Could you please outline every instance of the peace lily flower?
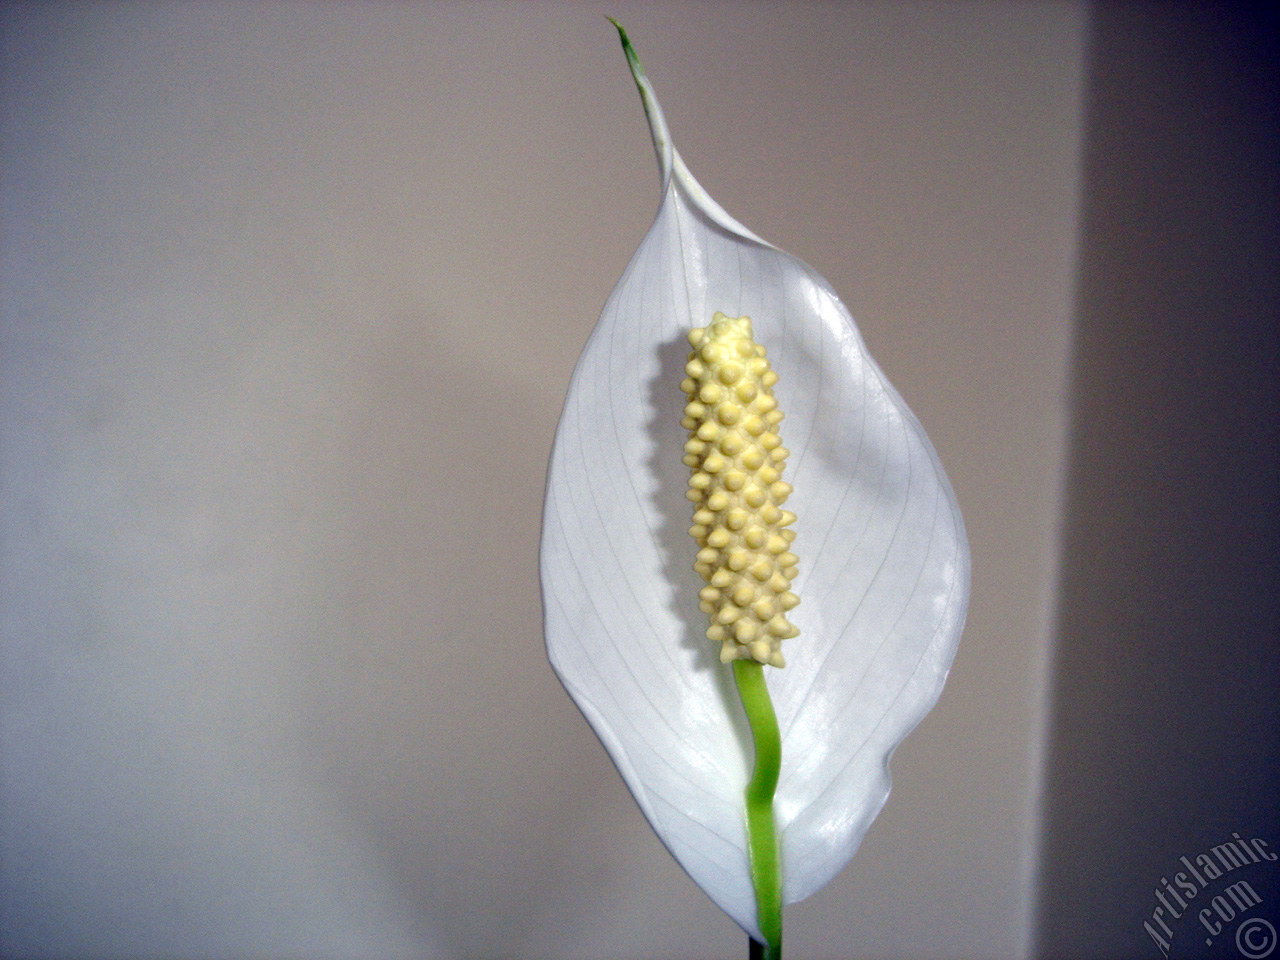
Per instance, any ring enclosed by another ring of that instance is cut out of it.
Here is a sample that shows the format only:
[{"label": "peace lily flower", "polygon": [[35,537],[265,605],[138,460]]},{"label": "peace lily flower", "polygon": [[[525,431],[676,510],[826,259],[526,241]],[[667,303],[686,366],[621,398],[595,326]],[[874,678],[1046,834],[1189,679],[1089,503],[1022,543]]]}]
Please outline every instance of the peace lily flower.
[{"label": "peace lily flower", "polygon": [[[662,200],[656,220],[608,301],[575,370],[557,433],[548,477],[542,549],[546,636],[552,666],[601,740],[658,837],[701,888],[773,957],[780,956],[780,908],[818,891],[849,861],[889,793],[888,756],[938,699],[962,629],[969,593],[969,553],[958,506],[935,451],[915,417],[869,355],[851,317],[824,278],[733,220],[698,184],[673,146],[661,108],[624,33],[618,28],[647,114],[661,170]],[[760,489],[755,506],[734,498]],[[749,446],[776,431],[772,446]]]}]

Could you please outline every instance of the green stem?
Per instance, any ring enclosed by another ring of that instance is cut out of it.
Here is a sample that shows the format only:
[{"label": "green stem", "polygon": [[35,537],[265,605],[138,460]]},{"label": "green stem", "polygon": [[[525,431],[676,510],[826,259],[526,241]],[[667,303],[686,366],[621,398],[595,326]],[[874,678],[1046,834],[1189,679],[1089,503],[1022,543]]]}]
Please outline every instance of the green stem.
[{"label": "green stem", "polygon": [[758,922],[765,940],[761,954],[762,960],[781,960],[782,920],[782,891],[778,841],[774,824],[773,801],[780,773],[781,747],[779,728],[764,676],[763,665],[753,660],[734,661],[734,674],[738,689],[752,732],[755,753],[753,773],[745,791],[750,869],[757,902]]}]

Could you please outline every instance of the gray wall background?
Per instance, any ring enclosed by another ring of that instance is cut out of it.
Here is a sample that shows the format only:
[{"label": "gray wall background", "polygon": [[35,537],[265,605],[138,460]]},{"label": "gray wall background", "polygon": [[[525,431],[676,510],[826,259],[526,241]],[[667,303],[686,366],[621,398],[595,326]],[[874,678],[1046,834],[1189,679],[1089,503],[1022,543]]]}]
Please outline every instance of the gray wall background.
[{"label": "gray wall background", "polygon": [[[1277,804],[1280,556],[1280,402],[1280,76],[1275,11],[1244,4],[1100,4],[1091,15],[1082,224],[1072,380],[1072,422],[1058,621],[1038,929],[1043,957],[1159,957],[1159,950],[1142,926],[1160,906],[1161,879],[1186,871],[1180,863],[1240,835],[1280,847],[1280,808]],[[1232,881],[1249,881],[1264,901],[1252,914],[1280,928],[1280,868],[1256,863],[1199,892],[1172,927],[1171,957],[1236,957],[1235,922],[1213,937],[1197,915]]]},{"label": "gray wall background", "polygon": [[[1264,596],[1268,419],[1226,433],[1214,412],[1273,402],[1274,343],[1257,319],[1273,307],[1273,141],[1254,134],[1268,116],[1262,17],[1222,20],[1212,9],[1088,8],[1078,3],[664,4],[4,3],[0,185],[0,640],[0,946],[19,957],[723,957],[742,953],[742,937],[666,856],[544,662],[535,560],[544,465],[570,371],[600,308],[657,210],[657,179],[642,113],[604,12],[629,26],[690,167],[731,214],[824,273],[856,315],[874,354],[927,427],[953,480],[970,530],[976,571],[971,621],[942,702],[894,757],[895,793],[851,866],[824,892],[787,912],[789,951],[807,957],[1022,957],[1131,955],[1166,854],[1169,823],[1249,828],[1261,789],[1220,796],[1221,774],[1261,776],[1261,735],[1224,754],[1206,732],[1269,720],[1265,672],[1165,734],[1163,714],[1195,692],[1205,642],[1223,681],[1238,681],[1237,642],[1262,669],[1275,662]],[[1156,748],[1113,749],[1136,735],[1179,743],[1183,774],[1154,778]],[[1181,585],[1204,582],[1203,603],[1177,608]],[[1244,347],[1214,321],[1234,318],[1254,333]],[[1243,541],[1228,559],[1196,543]],[[1202,791],[1182,798],[1161,785],[1187,780]]]}]

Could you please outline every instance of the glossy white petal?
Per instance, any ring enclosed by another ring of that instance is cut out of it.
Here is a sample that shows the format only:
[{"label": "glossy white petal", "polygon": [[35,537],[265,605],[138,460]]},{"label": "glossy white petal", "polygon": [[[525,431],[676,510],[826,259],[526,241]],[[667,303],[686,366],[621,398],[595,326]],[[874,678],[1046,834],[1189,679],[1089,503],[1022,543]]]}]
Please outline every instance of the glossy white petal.
[{"label": "glossy white petal", "polygon": [[787,470],[801,571],[793,586],[803,602],[790,615],[802,635],[785,643],[787,668],[766,670],[783,735],[783,769],[776,801],[786,902],[802,899],[826,884],[851,857],[889,792],[888,756],[937,700],[954,654],[969,597],[969,557],[959,509],[936,454],[918,422],[870,356],[848,312],[825,281],[800,261],[766,244],[732,219],[698,186],[673,148],[658,104],[640,77],[665,183],[658,217],[609,300],[574,372],[551,460],[544,519],[542,570],[548,651],[558,675],[599,736],[656,833],[694,880],[751,935],[759,937],[746,849],[743,794],[751,763],[750,741],[730,672],[718,659],[718,645],[705,638],[706,616],[699,611],[684,466],[681,381],[688,351],[686,333],[718,312],[749,317],[780,378],[774,390],[786,418],[779,430],[792,455]]}]

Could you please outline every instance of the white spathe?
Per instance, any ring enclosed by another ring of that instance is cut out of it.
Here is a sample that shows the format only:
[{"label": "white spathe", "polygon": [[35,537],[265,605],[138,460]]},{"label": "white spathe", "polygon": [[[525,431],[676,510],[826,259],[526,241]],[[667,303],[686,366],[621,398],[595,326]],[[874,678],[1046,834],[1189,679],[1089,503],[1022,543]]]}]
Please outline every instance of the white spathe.
[{"label": "white spathe", "polygon": [[715,311],[748,316],[780,379],[774,390],[785,419],[778,430],[792,453],[784,478],[792,483],[801,604],[791,614],[801,636],[784,644],[787,668],[766,670],[782,733],[783,767],[775,803],[787,903],[818,891],[849,861],[889,793],[889,755],[938,700],[966,617],[970,576],[968,547],[958,506],[934,449],[915,417],[869,355],[850,315],[823,277],[738,224],[697,184],[674,148],[651,85],[634,64],[663,175],[663,198],[656,220],[608,301],[575,370],[556,437],[547,486],[541,563],[548,651],[555,670],[605,746],[656,833],[686,871],[750,936],[760,939],[748,862],[743,792],[752,764],[752,745],[729,669],[720,663],[698,603],[690,524],[680,387],[691,328],[705,325]]}]

